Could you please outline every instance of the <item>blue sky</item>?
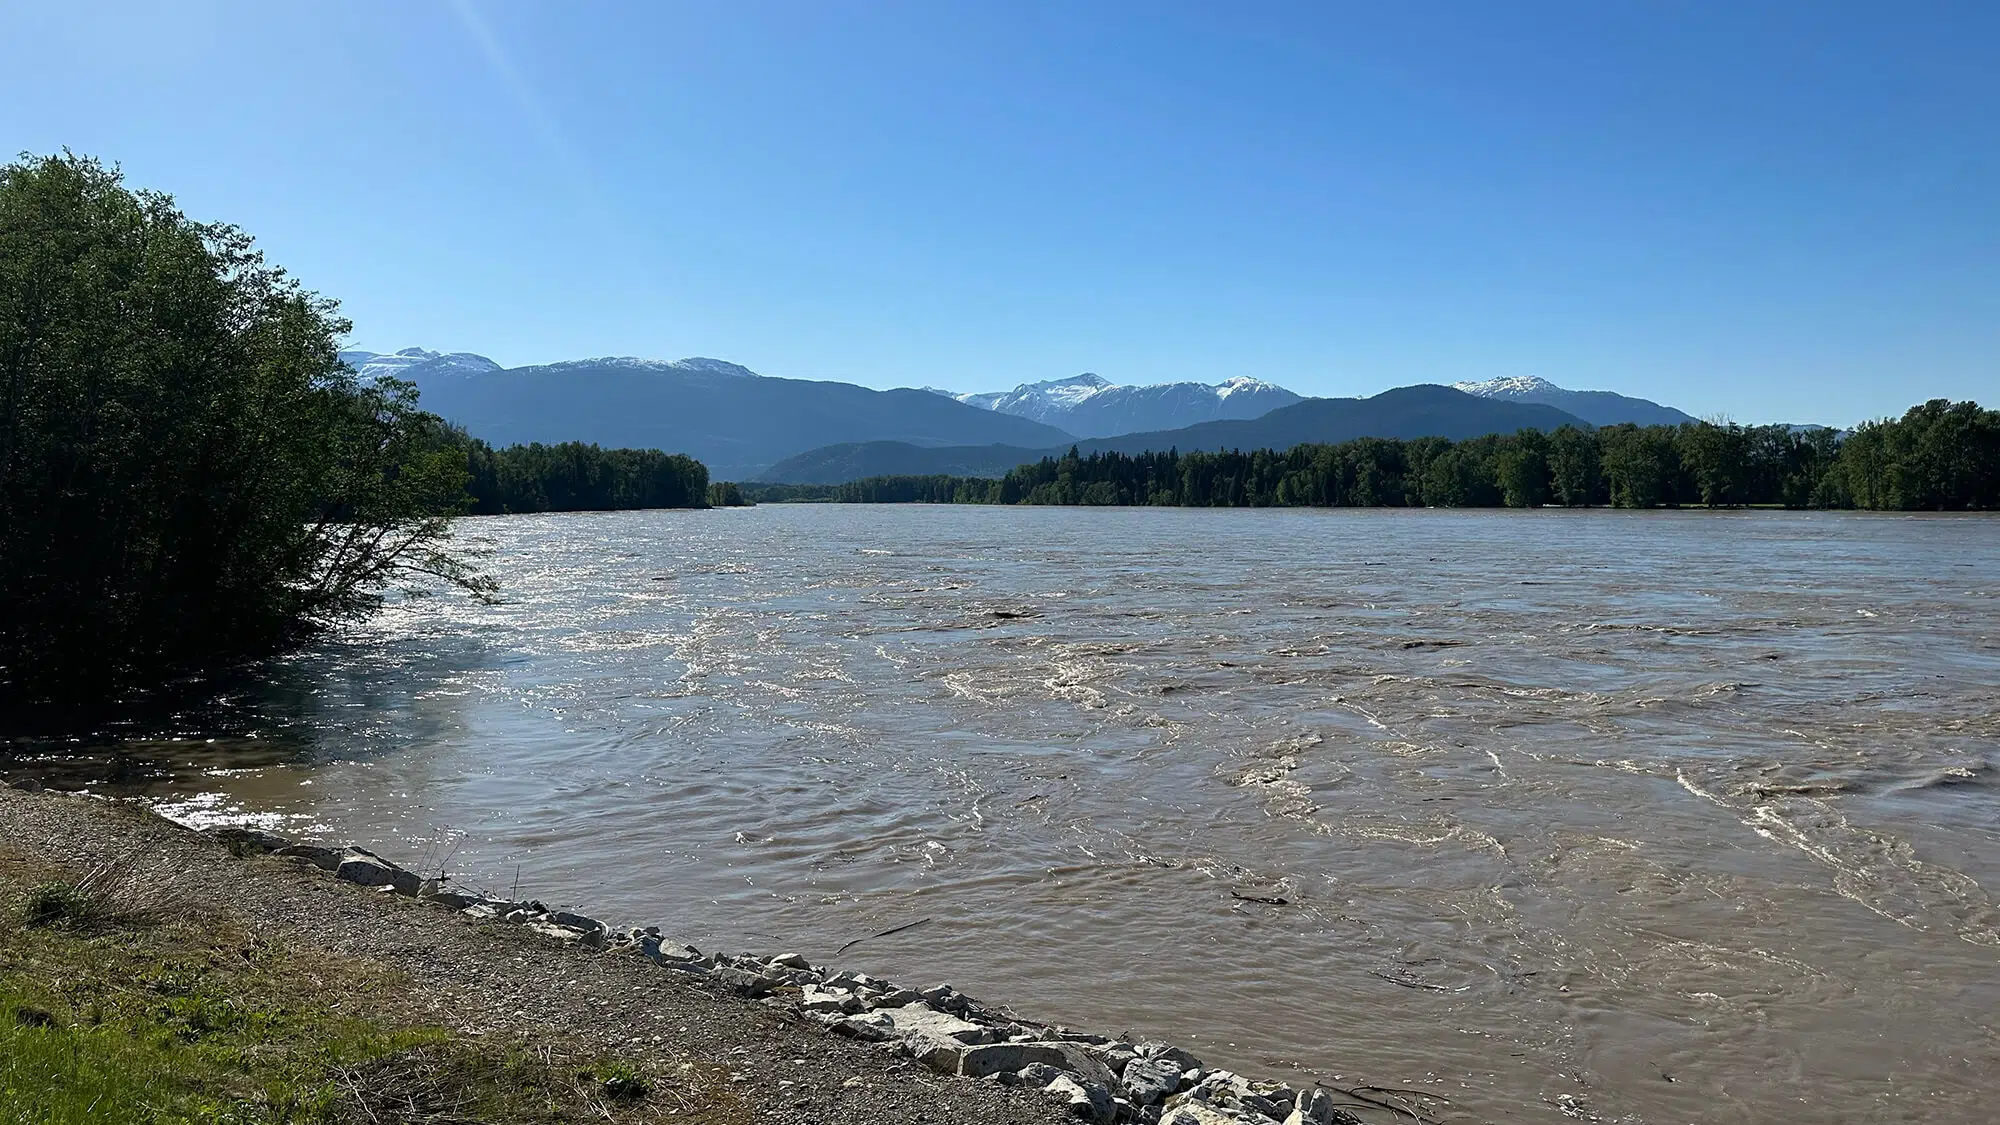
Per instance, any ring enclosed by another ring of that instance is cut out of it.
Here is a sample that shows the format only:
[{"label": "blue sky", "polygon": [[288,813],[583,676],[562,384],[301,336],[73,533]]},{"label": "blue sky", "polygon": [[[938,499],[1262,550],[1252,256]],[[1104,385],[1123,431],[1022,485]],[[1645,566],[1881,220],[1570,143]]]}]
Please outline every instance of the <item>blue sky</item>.
[{"label": "blue sky", "polygon": [[0,48],[0,133],[13,151],[70,148],[121,162],[133,183],[172,191],[193,216],[238,222],[307,284],[343,301],[358,347],[472,349],[512,365],[599,354],[722,356],[772,375],[983,390],[1092,370],[1122,383],[1258,375],[1313,394],[1365,394],[1401,384],[1525,374],[1656,398],[1706,416],[1847,423],[1934,396],[2000,398],[2000,3],[1423,3],[812,2],[453,3],[449,0],[123,3],[10,4]]}]

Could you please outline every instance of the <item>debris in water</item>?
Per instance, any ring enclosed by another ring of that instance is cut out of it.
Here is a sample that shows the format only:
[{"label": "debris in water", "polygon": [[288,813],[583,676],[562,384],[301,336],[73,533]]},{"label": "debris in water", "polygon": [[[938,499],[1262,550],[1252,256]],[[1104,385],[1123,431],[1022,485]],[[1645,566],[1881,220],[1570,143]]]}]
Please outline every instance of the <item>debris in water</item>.
[{"label": "debris in water", "polygon": [[1453,988],[1424,981],[1411,974],[1398,970],[1387,971],[1369,970],[1369,974],[1392,983],[1408,988],[1448,993],[1467,992],[1468,987]]},{"label": "debris in water", "polygon": [[853,939],[836,950],[834,956],[838,956],[850,948],[862,942],[889,936],[930,923],[934,919],[928,916],[866,937]]}]

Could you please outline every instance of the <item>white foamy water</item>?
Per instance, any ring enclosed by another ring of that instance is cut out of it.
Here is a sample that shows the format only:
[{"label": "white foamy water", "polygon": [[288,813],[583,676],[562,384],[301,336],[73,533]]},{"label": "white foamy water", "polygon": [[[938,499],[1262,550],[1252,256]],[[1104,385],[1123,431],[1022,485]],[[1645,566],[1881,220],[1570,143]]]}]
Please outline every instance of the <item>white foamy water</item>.
[{"label": "white foamy water", "polygon": [[919,985],[941,980],[1030,1015],[1187,1043],[1212,1062],[1260,1075],[1419,1090],[1444,1121],[1989,1122],[2000,1081],[2000,787],[2000,520],[1815,514],[1228,511],[769,506],[747,511],[510,517],[465,521],[463,534],[489,543],[509,601],[491,608],[439,597],[399,607],[366,636],[293,661],[244,724],[120,748],[115,779],[205,822],[238,818],[448,866],[476,886],[581,906],[618,922],[657,923],[703,947],[831,954],[847,941],[925,917],[929,924],[851,948],[839,963]]}]

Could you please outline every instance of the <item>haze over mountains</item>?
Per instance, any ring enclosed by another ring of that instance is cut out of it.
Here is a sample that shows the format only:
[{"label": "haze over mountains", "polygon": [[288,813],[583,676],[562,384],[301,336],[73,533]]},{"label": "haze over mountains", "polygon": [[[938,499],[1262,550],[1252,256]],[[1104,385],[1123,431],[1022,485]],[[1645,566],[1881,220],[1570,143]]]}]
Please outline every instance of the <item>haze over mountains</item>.
[{"label": "haze over mountains", "polygon": [[1282,449],[1305,442],[1338,442],[1356,438],[1473,437],[1525,428],[1692,421],[1689,415],[1657,403],[1609,392],[1568,390],[1535,378],[1397,388],[1368,398],[1313,399],[1256,378],[1123,386],[1091,374],[1017,386],[1013,391],[964,394],[915,388],[880,391],[845,383],[766,377],[734,363],[709,357],[666,361],[607,356],[509,369],[480,354],[410,348],[394,353],[343,351],[341,356],[365,378],[392,376],[417,383],[425,406],[494,445],[578,441],[688,453],[707,464],[713,478],[823,484],[892,473],[990,476],[1076,445],[1083,451]]}]

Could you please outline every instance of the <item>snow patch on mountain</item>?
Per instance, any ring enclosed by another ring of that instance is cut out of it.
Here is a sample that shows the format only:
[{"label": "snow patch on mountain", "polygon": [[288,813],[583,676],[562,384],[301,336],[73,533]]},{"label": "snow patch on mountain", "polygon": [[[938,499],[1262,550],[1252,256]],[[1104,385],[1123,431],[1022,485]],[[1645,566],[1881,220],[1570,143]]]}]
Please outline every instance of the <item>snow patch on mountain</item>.
[{"label": "snow patch on mountain", "polygon": [[1455,389],[1482,397],[1497,398],[1528,399],[1538,395],[1566,393],[1564,389],[1538,376],[1514,376],[1497,378],[1481,381],[1465,381],[1452,384]]},{"label": "snow patch on mountain", "polygon": [[1481,397],[1535,403],[1557,407],[1597,426],[1630,423],[1641,425],[1676,425],[1696,420],[1687,413],[1652,401],[1607,391],[1566,389],[1538,376],[1515,376],[1453,383],[1454,389]]},{"label": "snow patch on mountain", "polygon": [[1219,399],[1226,399],[1238,395],[1255,395],[1268,391],[1281,391],[1287,394],[1292,393],[1273,384],[1249,376],[1238,376],[1213,386]]},{"label": "snow patch on mountain", "polygon": [[544,365],[538,369],[548,371],[565,371],[609,368],[690,374],[709,374],[740,378],[762,378],[757,373],[741,365],[709,357],[691,357],[678,360],[665,360],[628,356],[606,356],[563,361]]},{"label": "snow patch on mountain", "polygon": [[362,379],[369,380],[387,377],[412,378],[418,375],[475,375],[501,370],[501,365],[487,357],[467,352],[445,353],[414,347],[391,353],[377,353],[360,350],[344,350],[339,353],[339,358],[353,368]]},{"label": "snow patch on mountain", "polygon": [[1022,384],[1007,392],[944,393],[968,405],[1029,418],[1087,437],[1179,428],[1205,421],[1253,418],[1298,401],[1301,397],[1286,389],[1253,377],[1241,376],[1213,384],[1190,382],[1144,385],[1116,384],[1092,372],[1073,377]]},{"label": "snow patch on mountain", "polygon": [[[414,346],[391,354],[360,350],[344,350],[338,354],[365,379],[391,377],[410,378],[483,374],[503,370],[502,366],[489,358],[472,353],[443,353]],[[539,370],[558,372],[607,368],[656,371],[666,373],[719,375],[736,378],[760,378],[757,373],[739,364],[708,357],[692,357],[676,360],[666,360],[626,356],[606,356],[561,361],[539,366]]]}]

